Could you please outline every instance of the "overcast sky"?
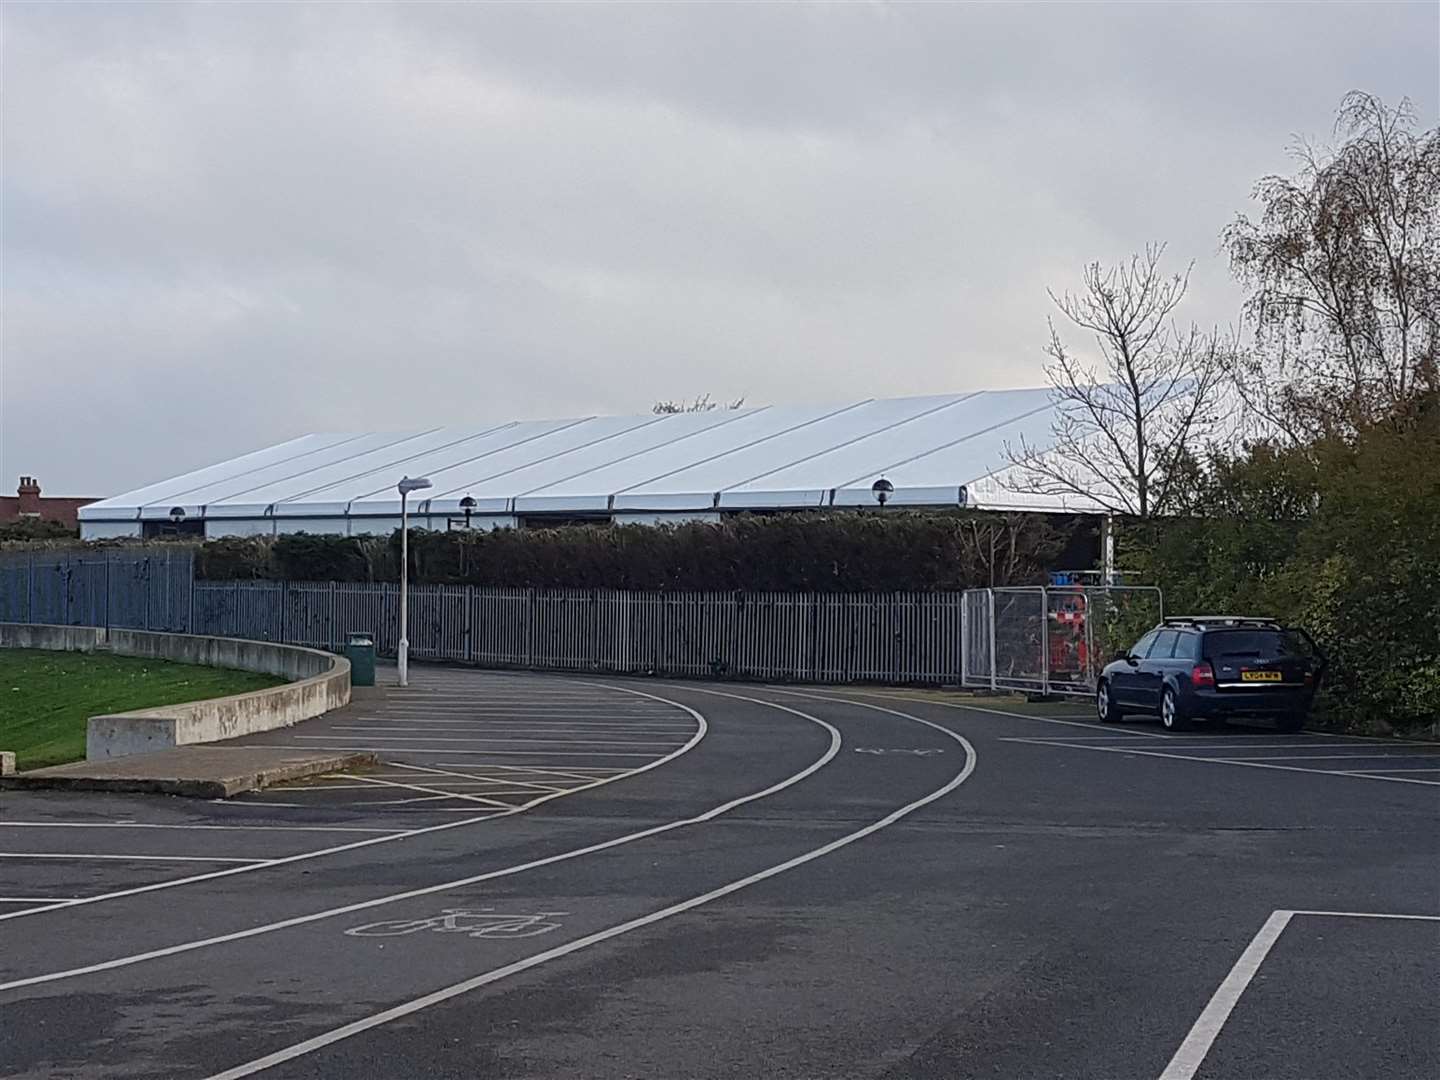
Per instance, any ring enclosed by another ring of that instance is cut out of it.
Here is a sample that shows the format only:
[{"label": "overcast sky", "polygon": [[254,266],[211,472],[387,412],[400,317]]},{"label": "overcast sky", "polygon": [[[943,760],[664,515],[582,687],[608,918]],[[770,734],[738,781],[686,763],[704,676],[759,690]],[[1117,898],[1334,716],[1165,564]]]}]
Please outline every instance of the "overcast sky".
[{"label": "overcast sky", "polygon": [[1048,287],[1073,286],[1086,260],[1115,260],[1153,240],[1167,241],[1173,266],[1196,260],[1187,318],[1230,324],[1238,305],[1217,240],[1261,174],[1287,169],[1286,148],[1296,133],[1326,138],[1341,94],[1354,87],[1413,100],[1426,127],[1434,123],[1440,88],[1440,4],[790,5],[33,5],[3,5],[3,383],[0,387],[0,490],[33,472],[50,494],[108,495],[310,431],[378,429],[647,410],[655,399],[707,393],[764,404],[1041,384]]}]

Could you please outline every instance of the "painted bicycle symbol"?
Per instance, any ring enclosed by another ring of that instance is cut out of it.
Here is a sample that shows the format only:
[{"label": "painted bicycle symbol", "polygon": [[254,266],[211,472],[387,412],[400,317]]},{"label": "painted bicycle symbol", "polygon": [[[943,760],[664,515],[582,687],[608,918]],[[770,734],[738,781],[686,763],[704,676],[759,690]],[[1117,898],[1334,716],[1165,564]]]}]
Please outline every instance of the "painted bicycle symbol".
[{"label": "painted bicycle symbol", "polygon": [[461,933],[473,938],[526,938],[544,934],[559,928],[560,923],[547,921],[569,912],[539,912],[532,914],[504,914],[495,912],[493,908],[457,909],[443,909],[440,914],[423,919],[382,921],[348,929],[343,932],[349,936],[376,937],[402,936],[426,930],[441,933]]}]

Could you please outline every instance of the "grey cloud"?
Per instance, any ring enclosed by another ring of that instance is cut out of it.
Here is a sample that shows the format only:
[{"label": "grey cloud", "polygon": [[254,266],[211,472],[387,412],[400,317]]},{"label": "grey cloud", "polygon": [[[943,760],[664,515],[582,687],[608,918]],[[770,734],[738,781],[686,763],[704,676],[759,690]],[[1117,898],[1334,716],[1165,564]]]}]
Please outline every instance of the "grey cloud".
[{"label": "grey cloud", "polygon": [[1260,174],[1281,168],[1292,132],[1325,133],[1338,96],[1353,86],[1415,97],[1423,118],[1434,118],[1440,16],[1432,5],[753,5],[295,5],[7,5],[4,17],[4,302],[0,475],[35,472],[52,492],[110,493],[309,430],[414,426],[465,420],[645,409],[653,398],[704,392],[778,402],[1039,383],[1047,287],[1073,283],[1084,260],[1117,258],[1155,238],[1169,239],[1176,267],[1197,258],[1190,318],[1228,323],[1237,299],[1216,251],[1217,235]]}]

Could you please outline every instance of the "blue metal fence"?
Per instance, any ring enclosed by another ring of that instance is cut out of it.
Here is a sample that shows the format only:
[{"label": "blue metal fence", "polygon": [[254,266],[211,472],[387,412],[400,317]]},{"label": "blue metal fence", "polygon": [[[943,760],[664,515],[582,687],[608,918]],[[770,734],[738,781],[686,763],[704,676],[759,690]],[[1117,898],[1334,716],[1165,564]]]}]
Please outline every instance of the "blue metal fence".
[{"label": "blue metal fence", "polygon": [[105,549],[78,551],[0,552],[0,621],[27,622],[189,632],[192,625],[191,608],[194,555],[190,549],[142,550]]},{"label": "blue metal fence", "polygon": [[[450,661],[491,667],[827,682],[957,683],[961,680],[962,595],[958,593],[814,594],[768,593],[672,593],[601,590],[479,588],[449,585],[411,586],[409,635],[413,659]],[[142,553],[119,551],[0,558],[0,620],[157,629],[279,641],[338,651],[353,631],[373,632],[381,655],[395,655],[398,635],[398,586],[387,583],[195,581],[190,551]]]}]

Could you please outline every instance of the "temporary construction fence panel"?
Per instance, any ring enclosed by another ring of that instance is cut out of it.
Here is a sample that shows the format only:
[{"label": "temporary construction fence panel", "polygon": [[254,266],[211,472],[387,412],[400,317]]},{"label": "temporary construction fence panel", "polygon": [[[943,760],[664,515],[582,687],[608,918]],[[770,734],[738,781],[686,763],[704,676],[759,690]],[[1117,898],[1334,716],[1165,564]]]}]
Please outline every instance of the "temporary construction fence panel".
[{"label": "temporary construction fence panel", "polygon": [[110,549],[78,551],[0,552],[0,621],[43,623],[57,625],[89,625],[133,629],[185,632],[190,629],[193,580],[193,551],[183,548],[163,551]]},{"label": "temporary construction fence panel", "polygon": [[962,686],[1043,694],[1089,695],[1094,692],[1099,673],[1112,656],[1164,618],[1163,594],[1157,586],[1037,586],[967,590],[963,595]]}]

